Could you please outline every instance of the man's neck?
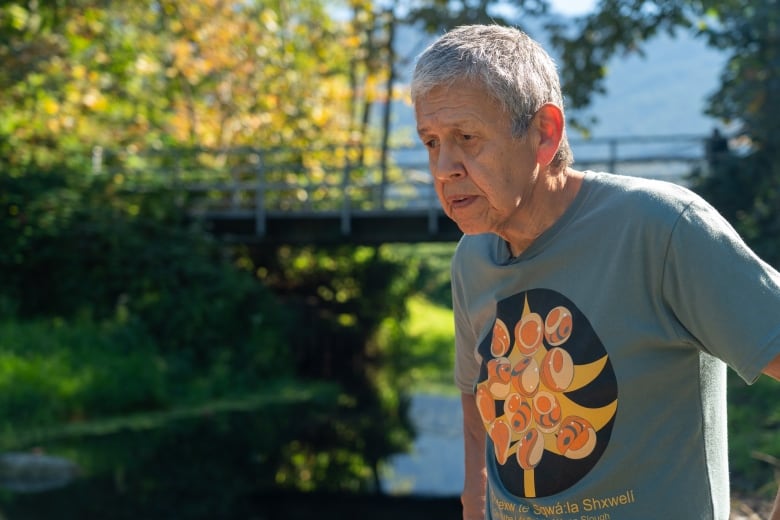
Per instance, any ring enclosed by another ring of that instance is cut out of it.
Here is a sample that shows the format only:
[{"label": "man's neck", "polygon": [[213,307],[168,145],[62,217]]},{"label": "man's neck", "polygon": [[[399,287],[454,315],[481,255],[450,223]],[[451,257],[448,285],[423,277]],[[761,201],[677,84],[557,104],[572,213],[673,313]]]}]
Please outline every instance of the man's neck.
[{"label": "man's neck", "polygon": [[536,189],[542,190],[543,197],[537,197],[533,208],[529,210],[523,218],[524,223],[513,229],[507,229],[505,233],[500,234],[507,244],[511,257],[517,257],[528,248],[540,236],[557,222],[573,202],[580,190],[584,176],[582,172],[568,168],[556,174],[545,173],[543,178],[539,179],[539,184]]}]

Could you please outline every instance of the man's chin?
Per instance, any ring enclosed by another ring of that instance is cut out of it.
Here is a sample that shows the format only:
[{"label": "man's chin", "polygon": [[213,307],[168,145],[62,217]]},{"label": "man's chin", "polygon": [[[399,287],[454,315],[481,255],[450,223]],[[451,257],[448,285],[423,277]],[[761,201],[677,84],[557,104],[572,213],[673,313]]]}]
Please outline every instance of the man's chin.
[{"label": "man's chin", "polygon": [[463,234],[468,235],[477,235],[487,233],[490,231],[481,226],[471,225],[467,223],[461,223],[456,221],[456,223]]}]

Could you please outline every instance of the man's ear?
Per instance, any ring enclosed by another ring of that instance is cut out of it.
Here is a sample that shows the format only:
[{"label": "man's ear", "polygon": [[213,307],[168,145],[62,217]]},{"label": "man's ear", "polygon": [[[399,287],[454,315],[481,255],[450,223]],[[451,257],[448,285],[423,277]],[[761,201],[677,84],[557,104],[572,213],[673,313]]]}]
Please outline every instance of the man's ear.
[{"label": "man's ear", "polygon": [[564,132],[564,117],[561,108],[556,105],[551,103],[547,103],[540,108],[535,115],[532,123],[537,131],[538,141],[537,155],[536,159],[538,164],[542,167],[546,167],[551,163],[557,152]]}]

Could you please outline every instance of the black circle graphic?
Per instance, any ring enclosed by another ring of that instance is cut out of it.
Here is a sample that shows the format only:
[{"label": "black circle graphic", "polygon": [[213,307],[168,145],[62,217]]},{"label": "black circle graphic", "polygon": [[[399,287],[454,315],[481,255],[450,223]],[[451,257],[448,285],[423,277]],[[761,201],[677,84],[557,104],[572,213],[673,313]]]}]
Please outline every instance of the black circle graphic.
[{"label": "black circle graphic", "polygon": [[477,346],[482,362],[476,393],[477,406],[488,434],[492,456],[488,462],[494,466],[506,490],[518,497],[543,497],[562,492],[580,481],[596,465],[609,443],[617,409],[618,391],[616,378],[606,350],[585,316],[570,300],[554,290],[534,289],[498,301],[493,331]]}]

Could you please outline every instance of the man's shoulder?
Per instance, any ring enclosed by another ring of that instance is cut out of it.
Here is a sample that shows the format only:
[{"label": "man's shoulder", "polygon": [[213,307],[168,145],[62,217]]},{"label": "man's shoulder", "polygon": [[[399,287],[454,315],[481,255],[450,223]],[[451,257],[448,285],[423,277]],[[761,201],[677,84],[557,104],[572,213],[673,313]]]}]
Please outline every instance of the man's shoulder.
[{"label": "man's shoulder", "polygon": [[595,206],[610,211],[624,211],[635,217],[644,218],[663,215],[674,218],[693,202],[701,200],[699,196],[685,186],[663,180],[623,175],[594,172],[589,172],[586,183],[590,194],[591,210]]}]

